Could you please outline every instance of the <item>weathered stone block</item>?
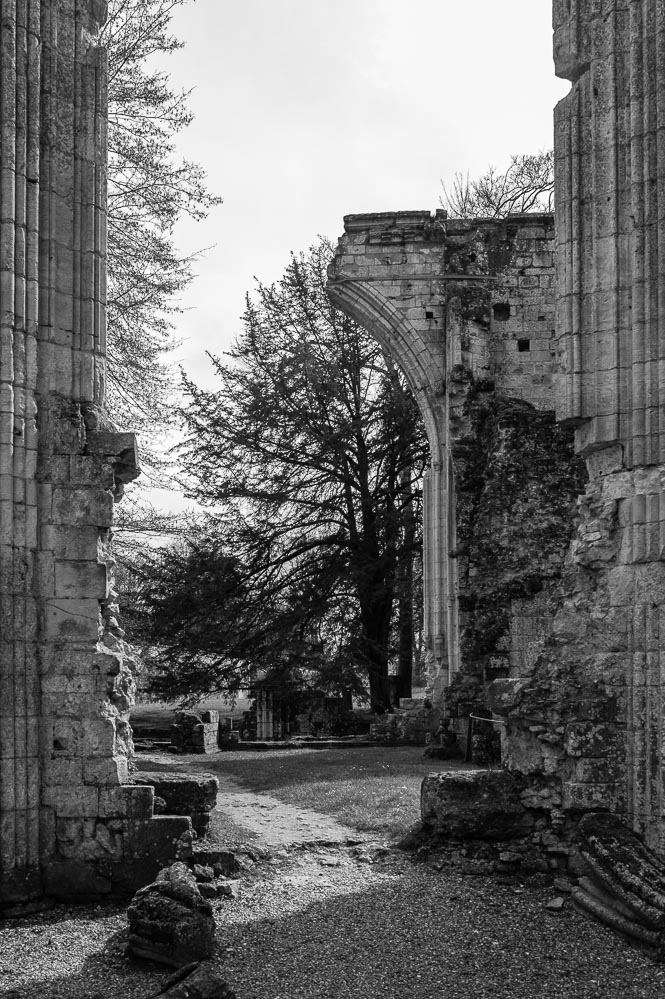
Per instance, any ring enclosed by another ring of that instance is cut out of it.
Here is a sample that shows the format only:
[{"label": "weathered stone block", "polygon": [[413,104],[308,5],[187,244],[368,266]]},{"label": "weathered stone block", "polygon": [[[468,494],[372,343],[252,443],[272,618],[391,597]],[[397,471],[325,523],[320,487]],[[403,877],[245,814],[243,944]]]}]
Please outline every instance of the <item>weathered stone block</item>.
[{"label": "weathered stone block", "polygon": [[55,593],[57,598],[95,598],[99,600],[108,598],[109,589],[108,570],[106,565],[89,560],[84,561],[55,561]]},{"label": "weathered stone block", "polygon": [[595,758],[605,758],[611,760],[624,757],[624,735],[610,724],[587,722],[576,722],[569,725],[566,729],[564,740],[564,747],[569,755],[574,757]]},{"label": "weathered stone block", "polygon": [[119,787],[101,788],[99,794],[99,818],[129,818],[143,820],[149,820],[153,815],[154,789],[150,786],[142,787],[128,784]]},{"label": "weathered stone block", "polygon": [[53,808],[58,817],[93,817],[98,815],[98,790],[94,787],[78,785],[79,784],[66,786],[58,784],[51,786],[45,786],[42,790],[42,805]]},{"label": "weathered stone block", "polygon": [[620,813],[625,809],[625,790],[622,785],[614,783],[578,783],[571,781],[563,781],[562,807],[568,811],[605,811],[610,810]]},{"label": "weathered stone block", "polygon": [[40,537],[42,550],[52,551],[55,559],[96,560],[98,551],[99,531],[98,526],[72,526],[47,524],[41,527]]},{"label": "weathered stone block", "polygon": [[46,607],[46,625],[48,637],[54,641],[62,640],[83,641],[98,641],[101,631],[101,616],[99,602],[95,600],[80,599],[64,599],[48,601]]},{"label": "weathered stone block", "polygon": [[102,489],[69,489],[55,488],[53,492],[52,507],[52,517],[56,524],[76,526],[94,525],[105,528],[111,525],[113,518],[113,496],[109,491]]},{"label": "weathered stone block", "polygon": [[421,790],[421,816],[423,824],[437,834],[449,838],[478,838],[500,840],[523,836],[533,828],[533,818],[525,809],[520,799],[524,784],[518,777],[505,771],[455,771],[439,774],[431,774],[424,778]]},{"label": "weathered stone block", "polygon": [[187,774],[167,772],[144,772],[134,775],[134,783],[148,785],[154,788],[154,793],[165,801],[168,815],[191,815],[199,813],[208,813],[215,808],[219,784],[217,777],[211,774]]},{"label": "weathered stone block", "polygon": [[[163,985],[163,990],[164,999],[236,999],[236,994],[213,968],[205,964],[200,964],[182,979],[177,973]],[[180,973],[184,974],[185,969]]]},{"label": "weathered stone block", "polygon": [[212,955],[215,941],[215,924],[210,903],[201,896],[192,872],[182,863],[176,863],[160,871],[155,882],[137,892],[128,909],[129,931],[129,946],[133,955],[179,967],[208,958]]}]

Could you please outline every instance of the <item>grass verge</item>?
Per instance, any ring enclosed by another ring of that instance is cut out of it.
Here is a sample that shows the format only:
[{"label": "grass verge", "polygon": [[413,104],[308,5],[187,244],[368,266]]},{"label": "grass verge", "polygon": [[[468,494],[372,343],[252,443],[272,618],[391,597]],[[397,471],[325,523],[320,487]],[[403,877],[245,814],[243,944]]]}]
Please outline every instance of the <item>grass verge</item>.
[{"label": "grass verge", "polygon": [[246,752],[226,752],[215,756],[197,757],[177,758],[177,765],[232,777],[252,791],[269,794],[286,803],[330,815],[355,829],[393,839],[402,838],[420,818],[420,788],[423,777],[438,766],[423,758],[423,747],[359,747],[327,750],[304,749],[288,751]]}]

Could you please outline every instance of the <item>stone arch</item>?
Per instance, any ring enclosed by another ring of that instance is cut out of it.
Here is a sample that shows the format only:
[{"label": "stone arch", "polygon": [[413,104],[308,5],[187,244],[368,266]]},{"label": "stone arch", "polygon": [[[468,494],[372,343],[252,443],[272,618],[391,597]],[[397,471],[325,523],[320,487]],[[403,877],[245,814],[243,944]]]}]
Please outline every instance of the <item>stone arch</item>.
[{"label": "stone arch", "polygon": [[[441,431],[442,402],[437,397],[437,387],[432,382],[433,372],[435,380],[439,365],[418,332],[376,286],[351,280],[333,278],[328,286],[329,295],[334,304],[343,312],[364,327],[400,367],[417,401],[425,425],[434,465],[442,460],[444,448]],[[441,394],[444,375],[442,370],[438,389]]]},{"label": "stone arch", "polygon": [[[335,305],[367,330],[401,369],[416,400],[424,422],[430,448],[430,468],[425,474],[423,488],[423,542],[424,630],[426,645],[432,660],[431,682],[436,695],[449,683],[452,665],[448,652],[447,627],[450,617],[450,577],[448,552],[455,544],[448,531],[451,521],[449,507],[455,499],[448,489],[448,466],[445,426],[445,353],[441,345],[445,336],[445,310],[441,302],[440,288],[436,287],[440,327],[436,351],[416,326],[387,296],[379,283],[355,280],[339,274],[334,265],[330,268],[329,295]],[[439,283],[432,279],[431,286]]]}]

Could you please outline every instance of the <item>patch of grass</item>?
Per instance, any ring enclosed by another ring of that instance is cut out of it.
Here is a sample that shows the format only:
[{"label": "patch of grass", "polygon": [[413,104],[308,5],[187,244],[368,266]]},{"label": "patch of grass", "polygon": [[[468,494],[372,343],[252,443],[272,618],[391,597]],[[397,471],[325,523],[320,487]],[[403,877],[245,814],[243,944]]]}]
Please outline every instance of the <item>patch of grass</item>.
[{"label": "patch of grass", "polygon": [[249,758],[251,754],[233,754],[235,759],[227,761],[228,753],[220,761],[220,769],[254,790],[268,793],[287,803],[331,815],[337,820],[359,830],[397,839],[402,836],[420,817],[420,789],[423,777],[433,769],[430,761],[423,759],[423,747],[368,747],[331,750],[302,750],[285,753],[260,753],[256,759]]},{"label": "patch of grass", "polygon": [[360,831],[376,833],[388,837],[401,837],[418,820],[420,812],[419,800],[422,774],[390,778],[378,776],[323,782],[317,782],[299,786],[282,787],[275,792],[275,796],[291,804],[313,809],[333,816],[339,821]]},{"label": "patch of grass", "polygon": [[[178,704],[156,701],[142,701],[135,704],[131,711],[130,720],[131,724],[145,728],[161,729],[167,734],[174,720],[175,712],[178,708]],[[238,697],[234,702],[223,697],[210,697],[196,704],[195,710],[213,709],[219,711],[220,716],[232,716],[237,719],[241,718],[243,712],[249,709],[251,701],[245,697]]]},{"label": "patch of grass", "polygon": [[[253,791],[267,793],[287,803],[331,815],[339,821],[359,830],[393,838],[402,837],[420,818],[419,796],[422,779],[427,774],[443,767],[423,758],[423,747],[359,747],[327,750],[303,749],[288,751],[230,752],[212,756],[187,758],[186,769],[197,769],[231,777]],[[447,762],[444,769],[465,768],[464,764]],[[179,757],[177,765],[184,765]]]}]

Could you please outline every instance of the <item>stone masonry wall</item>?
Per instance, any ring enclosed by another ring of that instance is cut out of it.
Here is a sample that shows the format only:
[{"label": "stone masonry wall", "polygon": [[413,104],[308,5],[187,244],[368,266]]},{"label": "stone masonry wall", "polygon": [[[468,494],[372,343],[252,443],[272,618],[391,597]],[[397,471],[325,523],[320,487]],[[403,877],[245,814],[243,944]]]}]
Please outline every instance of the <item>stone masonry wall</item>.
[{"label": "stone masonry wall", "polygon": [[[559,577],[569,539],[571,512],[583,478],[572,451],[572,434],[556,427],[553,414],[555,373],[553,216],[547,215],[516,216],[504,221],[447,220],[444,213],[411,213],[349,217],[330,274],[329,292],[337,304],[366,325],[402,366],[421,408],[429,435],[432,462],[425,493],[425,629],[436,664],[433,684],[437,701],[444,697],[454,717],[485,706],[487,682],[508,672],[514,636],[528,628],[546,634],[553,614],[540,598],[536,614],[531,604],[548,581]],[[457,726],[462,737],[466,722]]]},{"label": "stone masonry wall", "polygon": [[555,113],[555,165],[557,245],[557,338],[563,372],[558,389],[557,417],[575,427],[577,451],[588,460],[589,484],[580,504],[579,536],[571,554],[576,570],[569,600],[578,608],[576,620],[566,613],[581,655],[579,679],[602,687],[610,728],[605,731],[592,718],[574,745],[574,774],[564,797],[579,809],[609,806],[624,812],[655,849],[665,850],[663,815],[663,665],[665,626],[665,352],[662,249],[665,234],[662,106],[665,89],[665,10],[660,0],[625,3],[603,0],[587,5],[557,0],[554,4],[554,49],[557,74],[571,81],[571,89]]},{"label": "stone masonry wall", "polygon": [[[555,115],[556,284],[553,288],[551,222],[544,217],[486,224],[451,222],[438,215],[351,216],[331,272],[332,298],[395,350],[425,412],[426,425],[438,424],[426,501],[426,603],[440,630],[429,628],[434,646],[438,642],[447,710],[492,712],[501,725],[503,763],[521,775],[523,805],[534,813],[534,834],[543,848],[561,859],[583,812],[607,809],[627,819],[657,851],[665,850],[663,743],[665,600],[665,352],[662,248],[665,243],[663,113],[665,86],[665,7],[661,0],[553,1],[556,73],[572,82]],[[426,256],[432,302],[424,314],[434,323],[424,341],[419,303],[411,301],[408,280],[418,276],[418,246],[437,225],[445,232]],[[357,305],[369,287],[376,302],[384,289],[399,312],[400,337],[391,339],[389,315],[376,306],[370,315]],[[380,228],[392,230],[384,238],[405,250],[380,258]],[[408,340],[427,373],[421,378],[402,342]]]},{"label": "stone masonry wall", "polygon": [[660,108],[664,91],[665,9],[658,0],[622,4],[606,0],[587,5],[561,0],[554,3],[556,72],[572,81],[571,93],[556,107],[555,129],[557,264],[556,345],[561,371],[556,380],[556,409],[561,431],[573,434],[576,452],[586,465],[586,482],[570,524],[572,537],[558,579],[554,577],[531,606],[546,611],[539,619],[512,614],[508,675],[492,681],[488,705],[502,722],[502,761],[524,779],[522,802],[534,815],[534,837],[556,865],[564,856],[582,813],[608,810],[629,821],[655,850],[665,850],[663,814],[663,638],[665,631],[665,484],[663,403],[665,350],[661,250],[665,223],[662,210],[665,169]]},{"label": "stone masonry wall", "polygon": [[[425,525],[426,615],[442,629],[428,637],[442,648],[436,698],[463,747],[471,713],[501,721],[503,764],[522,774],[524,806],[535,813],[534,834],[545,848],[565,853],[579,813],[595,807],[625,808],[624,786],[627,721],[619,685],[630,640],[620,583],[598,576],[609,560],[628,557],[627,536],[619,537],[622,496],[628,496],[633,479],[615,479],[610,454],[585,462],[574,450],[575,428],[554,418],[559,389],[555,324],[553,217],[533,215],[492,222],[459,221],[408,213],[403,216],[351,216],[329,274],[333,300],[367,325],[401,363],[419,400],[434,447],[425,509],[435,513]],[[492,729],[478,738],[478,759],[484,759]],[[368,297],[374,302],[371,315],[357,304]],[[382,297],[389,299],[392,314],[382,304]]]},{"label": "stone masonry wall", "polygon": [[128,715],[134,686],[123,657],[122,632],[116,617],[110,537],[114,501],[138,471],[134,436],[107,430],[103,413],[105,335],[106,59],[94,41],[106,7],[100,0],[0,0],[0,481],[0,912],[24,911],[46,894],[69,897],[96,894],[138,877],[150,851],[172,857],[181,836],[191,828],[187,819],[152,820],[152,789],[123,787],[131,743]]}]

